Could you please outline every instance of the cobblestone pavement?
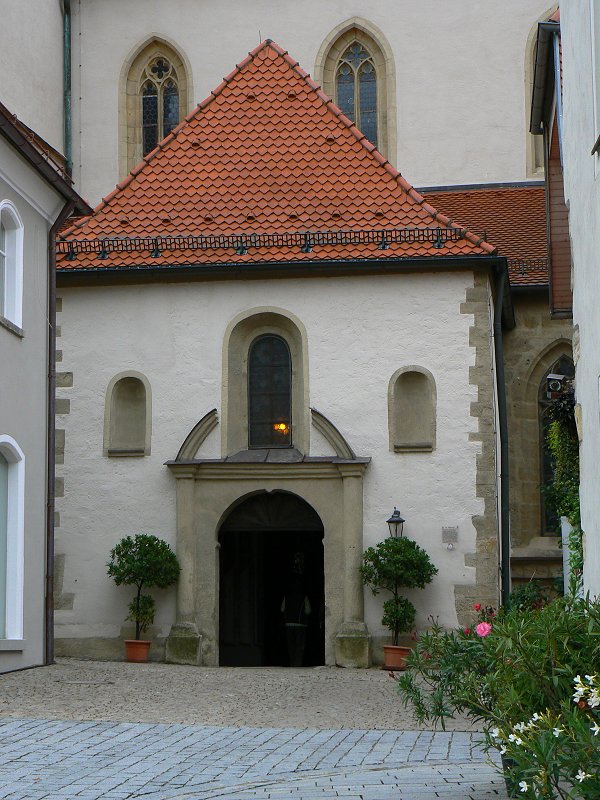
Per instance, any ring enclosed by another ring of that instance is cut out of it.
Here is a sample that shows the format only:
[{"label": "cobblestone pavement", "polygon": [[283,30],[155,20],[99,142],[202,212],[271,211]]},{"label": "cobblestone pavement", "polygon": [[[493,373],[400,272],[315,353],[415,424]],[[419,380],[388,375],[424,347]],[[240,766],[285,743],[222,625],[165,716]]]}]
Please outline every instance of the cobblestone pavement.
[{"label": "cobblestone pavement", "polygon": [[421,800],[438,797],[448,800],[507,800],[503,782],[493,764],[488,763],[480,747],[481,735],[467,728],[465,720],[456,721],[453,732],[419,731],[397,698],[393,682],[379,670],[360,671],[323,668],[311,670],[217,669],[174,667],[160,664],[138,665],[65,660],[55,666],[0,676],[0,799],[5,800],[295,800]]}]

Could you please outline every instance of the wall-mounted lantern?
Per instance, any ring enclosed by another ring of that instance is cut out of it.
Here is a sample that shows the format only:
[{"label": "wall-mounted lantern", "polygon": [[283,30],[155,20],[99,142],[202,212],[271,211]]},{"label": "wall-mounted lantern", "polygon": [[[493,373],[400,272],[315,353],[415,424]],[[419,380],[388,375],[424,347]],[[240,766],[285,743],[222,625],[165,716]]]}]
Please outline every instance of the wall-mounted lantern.
[{"label": "wall-mounted lantern", "polygon": [[395,538],[402,537],[404,523],[405,521],[400,512],[395,506],[393,512],[387,522],[389,528],[390,536]]}]

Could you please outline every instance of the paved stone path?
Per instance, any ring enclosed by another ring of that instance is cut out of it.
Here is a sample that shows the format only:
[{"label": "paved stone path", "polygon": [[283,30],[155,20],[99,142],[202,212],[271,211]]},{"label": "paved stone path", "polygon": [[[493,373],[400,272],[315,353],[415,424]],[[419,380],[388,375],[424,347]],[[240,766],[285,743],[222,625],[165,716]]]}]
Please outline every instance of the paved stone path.
[{"label": "paved stone path", "polygon": [[[382,671],[319,670],[241,670],[182,668],[156,664],[134,665],[66,660],[55,666],[0,676],[0,800],[277,800],[425,800],[438,797],[447,800],[507,800],[503,780],[480,748],[481,735],[471,730],[440,732],[417,730],[396,696],[394,684]],[[465,721],[458,720],[454,727],[466,727]]]}]

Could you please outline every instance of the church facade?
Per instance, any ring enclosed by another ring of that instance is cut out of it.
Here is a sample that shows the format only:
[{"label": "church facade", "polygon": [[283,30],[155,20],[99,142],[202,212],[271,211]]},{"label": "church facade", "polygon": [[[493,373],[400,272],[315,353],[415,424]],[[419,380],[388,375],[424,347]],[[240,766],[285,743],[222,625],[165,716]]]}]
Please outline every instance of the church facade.
[{"label": "church facade", "polygon": [[[309,663],[366,663],[368,635],[376,659],[383,636],[380,601],[363,591],[356,572],[362,550],[386,536],[385,521],[395,504],[406,518],[405,531],[425,548],[440,571],[433,584],[415,597],[421,628],[431,614],[447,626],[467,621],[473,602],[499,603],[503,582],[551,578],[562,558],[540,488],[549,475],[543,444],[546,376],[571,364],[571,322],[549,316],[543,149],[528,130],[537,25],[555,11],[539,0],[509,2],[500,25],[496,9],[457,4],[443,27],[436,6],[378,2],[366,12],[354,4],[228,3],[209,9],[189,0],[172,3],[70,1],[42,27],[53,55],[45,71],[32,55],[31,69],[41,77],[30,92],[21,91],[19,17],[1,50],[15,79],[7,87],[11,108],[27,120],[45,104],[53,110],[42,129],[71,165],[76,188],[98,207],[92,220],[70,229],[58,243],[57,444],[55,596],[57,653],[120,657],[127,594],[104,575],[108,551],[121,536],[141,531],[160,535],[175,545],[184,570],[177,592],[161,595],[153,639],[169,642],[170,656],[205,663],[273,663],[280,655],[285,576],[302,560],[311,608]],[[64,139],[59,138],[61,35],[70,67],[64,75]],[[274,74],[253,72],[271,47]],[[259,375],[284,389],[262,398]],[[501,441],[501,398],[506,398],[507,441]],[[267,422],[256,419],[258,396],[271,410]],[[255,47],[267,35],[279,43]],[[499,388],[499,358],[506,388]]]}]

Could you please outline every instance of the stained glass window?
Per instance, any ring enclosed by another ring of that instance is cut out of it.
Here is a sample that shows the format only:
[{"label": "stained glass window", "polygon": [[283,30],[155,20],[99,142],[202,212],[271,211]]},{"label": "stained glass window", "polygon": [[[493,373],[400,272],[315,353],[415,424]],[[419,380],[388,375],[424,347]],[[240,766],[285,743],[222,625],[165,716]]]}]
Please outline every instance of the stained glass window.
[{"label": "stained glass window", "polygon": [[249,448],[289,447],[292,443],[291,396],[291,358],[289,348],[284,339],[275,335],[265,335],[256,339],[250,348],[248,370],[248,398]]},{"label": "stained glass window", "polygon": [[145,69],[141,87],[142,117],[142,134],[143,154],[145,155],[156,147],[159,141],[163,139],[179,122],[179,90],[176,72],[171,63],[164,57],[157,57],[150,62]]},{"label": "stained glass window", "polygon": [[336,100],[338,105],[343,112],[363,133],[376,147],[377,145],[377,79],[376,70],[372,56],[366,48],[358,41],[354,41],[344,52],[339,61],[336,72]]}]

